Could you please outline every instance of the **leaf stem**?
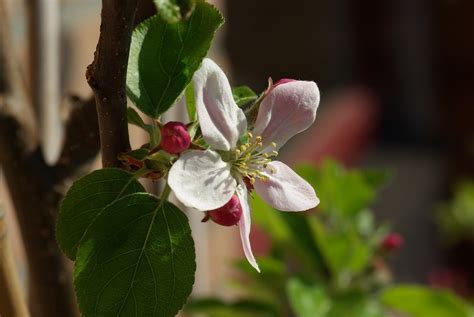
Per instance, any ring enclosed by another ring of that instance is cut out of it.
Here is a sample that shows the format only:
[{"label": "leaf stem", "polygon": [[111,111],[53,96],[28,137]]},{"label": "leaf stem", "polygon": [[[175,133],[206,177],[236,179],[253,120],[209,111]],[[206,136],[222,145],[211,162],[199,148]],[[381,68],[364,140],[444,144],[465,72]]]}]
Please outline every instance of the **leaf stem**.
[{"label": "leaf stem", "polygon": [[145,167],[142,167],[142,168],[133,173],[133,175],[134,179],[138,179],[143,176],[150,172],[150,170]]},{"label": "leaf stem", "polygon": [[167,200],[169,196],[170,192],[171,194],[171,189],[167,182],[166,182],[163,189],[161,194],[160,196],[160,200],[163,201]]}]

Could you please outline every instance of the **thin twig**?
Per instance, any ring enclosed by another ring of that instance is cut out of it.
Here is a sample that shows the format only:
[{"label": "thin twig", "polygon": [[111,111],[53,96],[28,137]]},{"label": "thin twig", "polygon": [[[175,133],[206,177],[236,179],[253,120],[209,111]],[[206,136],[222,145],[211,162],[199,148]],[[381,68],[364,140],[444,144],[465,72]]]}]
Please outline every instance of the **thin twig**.
[{"label": "thin twig", "polygon": [[125,0],[121,1],[103,0],[102,5],[100,35],[92,64],[87,67],[86,77],[90,86],[94,91],[99,122],[102,159],[103,167],[119,166],[120,163],[117,158],[119,153],[126,151],[130,148],[126,111],[126,74],[131,38],[137,6],[137,0]]}]

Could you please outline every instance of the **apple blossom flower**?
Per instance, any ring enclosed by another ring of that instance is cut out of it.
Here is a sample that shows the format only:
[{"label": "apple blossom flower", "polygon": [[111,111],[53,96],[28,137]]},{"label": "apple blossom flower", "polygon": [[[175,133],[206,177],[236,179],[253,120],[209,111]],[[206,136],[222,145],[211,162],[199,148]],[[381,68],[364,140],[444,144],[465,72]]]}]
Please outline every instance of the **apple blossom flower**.
[{"label": "apple blossom flower", "polygon": [[249,263],[259,272],[259,269],[252,252],[250,244],[250,230],[251,224],[249,198],[245,179],[252,184],[257,194],[275,209],[283,211],[305,211],[318,205],[319,201],[312,186],[282,162],[272,160],[278,154],[277,150],[296,134],[306,129],[314,122],[319,100],[319,91],[315,82],[287,80],[270,88],[261,102],[253,130],[247,132],[247,121],[243,111],[235,104],[229,82],[223,71],[211,59],[205,59],[201,67],[193,77],[196,108],[203,137],[210,148],[205,150],[190,150],[183,152],[170,169],[168,179],[169,184],[176,196],[184,205],[204,211],[214,210],[227,204],[236,193],[242,209],[242,217],[238,223],[244,252]]}]

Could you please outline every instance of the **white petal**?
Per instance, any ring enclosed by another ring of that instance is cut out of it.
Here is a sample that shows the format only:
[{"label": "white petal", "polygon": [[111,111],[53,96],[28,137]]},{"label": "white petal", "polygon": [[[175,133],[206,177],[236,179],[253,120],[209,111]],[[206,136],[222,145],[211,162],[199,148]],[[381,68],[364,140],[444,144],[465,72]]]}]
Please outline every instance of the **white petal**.
[{"label": "white petal", "polygon": [[275,174],[269,174],[269,179],[265,181],[259,180],[255,180],[254,187],[258,195],[260,195],[268,204],[277,209],[283,211],[304,211],[315,207],[320,203],[312,186],[297,174],[289,167],[283,163],[278,161],[274,161],[268,164],[270,168],[274,168]]},{"label": "white petal", "polygon": [[263,100],[260,106],[259,110],[253,131],[254,135],[262,135],[263,143],[267,147],[272,141],[277,144],[277,150],[281,147],[293,136],[307,129],[314,122],[320,98],[319,90],[315,82],[307,81],[292,81],[280,84],[271,89],[267,96]]},{"label": "white petal", "polygon": [[246,118],[242,110],[238,107],[233,98],[230,84],[223,71],[211,59],[204,59],[201,67],[195,74],[193,78],[196,108],[201,128],[205,141],[215,149],[222,150],[229,150],[235,147],[240,136],[245,133],[247,126]]},{"label": "white petal", "polygon": [[227,203],[235,192],[236,186],[236,181],[232,176],[230,172],[230,165],[222,160],[217,152],[209,150],[204,151],[194,150],[183,152],[178,160],[174,163],[169,172],[168,181],[177,198],[185,205],[203,211],[215,209],[220,207]]},{"label": "white petal", "polygon": [[251,219],[250,208],[247,191],[246,185],[242,183],[237,186],[237,194],[239,198],[242,208],[242,217],[239,223],[240,234],[244,253],[249,263],[260,273],[260,270],[252,251],[250,241]]}]

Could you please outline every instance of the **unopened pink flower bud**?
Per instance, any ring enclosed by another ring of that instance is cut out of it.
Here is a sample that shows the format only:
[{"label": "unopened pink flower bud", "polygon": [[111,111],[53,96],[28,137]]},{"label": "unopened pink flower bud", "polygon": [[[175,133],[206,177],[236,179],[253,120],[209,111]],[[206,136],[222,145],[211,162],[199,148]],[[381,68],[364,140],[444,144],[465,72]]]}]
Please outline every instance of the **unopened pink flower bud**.
[{"label": "unopened pink flower bud", "polygon": [[235,225],[240,221],[242,214],[242,207],[238,198],[236,195],[233,195],[231,199],[222,207],[206,212],[215,223],[225,226],[231,226]]},{"label": "unopened pink flower bud", "polygon": [[404,242],[403,238],[400,234],[393,232],[385,236],[381,243],[381,247],[386,251],[388,252],[395,251],[401,248]]},{"label": "unopened pink flower bud", "polygon": [[273,85],[273,89],[274,88],[279,85],[284,84],[291,82],[297,81],[293,79],[283,78],[279,80]]},{"label": "unopened pink flower bud", "polygon": [[190,136],[184,124],[180,122],[171,121],[167,123],[162,127],[161,132],[161,141],[160,145],[162,149],[171,154],[178,154],[189,148],[191,141]]}]

